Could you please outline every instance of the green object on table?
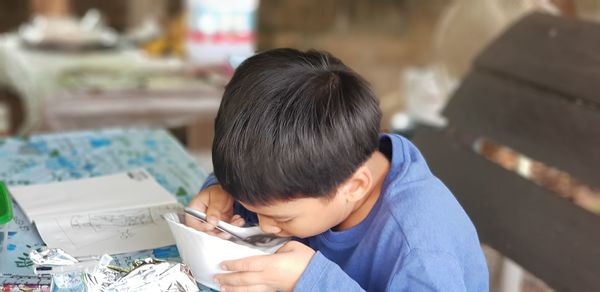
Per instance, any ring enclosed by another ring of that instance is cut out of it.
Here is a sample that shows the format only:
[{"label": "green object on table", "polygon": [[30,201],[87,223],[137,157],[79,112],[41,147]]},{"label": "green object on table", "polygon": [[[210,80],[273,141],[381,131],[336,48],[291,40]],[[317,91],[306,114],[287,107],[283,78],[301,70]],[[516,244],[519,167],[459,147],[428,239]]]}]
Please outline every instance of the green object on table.
[{"label": "green object on table", "polygon": [[6,185],[2,182],[0,182],[0,225],[2,225],[6,224],[12,220],[13,216],[12,203]]},{"label": "green object on table", "polygon": [[9,195],[8,190],[5,184],[0,181],[0,253],[4,253],[7,249],[8,229],[8,224],[13,218],[12,202]]}]

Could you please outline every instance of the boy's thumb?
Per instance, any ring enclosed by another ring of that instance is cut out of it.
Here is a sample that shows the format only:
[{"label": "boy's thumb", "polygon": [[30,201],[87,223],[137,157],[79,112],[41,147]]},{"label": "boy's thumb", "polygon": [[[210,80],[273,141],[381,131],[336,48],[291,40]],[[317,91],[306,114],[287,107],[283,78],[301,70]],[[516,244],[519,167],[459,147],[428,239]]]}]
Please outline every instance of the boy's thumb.
[{"label": "boy's thumb", "polygon": [[206,212],[207,216],[207,222],[211,224],[212,225],[217,226],[220,219],[220,216],[221,214],[219,210],[213,207],[212,209],[209,205]]}]

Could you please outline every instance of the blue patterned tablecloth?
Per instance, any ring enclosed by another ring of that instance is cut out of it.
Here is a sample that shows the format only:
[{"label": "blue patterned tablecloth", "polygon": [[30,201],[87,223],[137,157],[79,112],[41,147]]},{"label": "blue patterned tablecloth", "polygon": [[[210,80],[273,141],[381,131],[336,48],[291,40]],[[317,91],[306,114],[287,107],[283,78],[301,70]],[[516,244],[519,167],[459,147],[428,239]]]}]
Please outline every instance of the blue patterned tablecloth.
[{"label": "blue patterned tablecloth", "polygon": [[[147,169],[161,185],[177,197],[178,201],[185,205],[196,194],[207,175],[192,159],[175,139],[164,130],[137,129],[112,129],[106,130],[40,135],[24,138],[14,138],[0,139],[0,180],[4,181],[10,186],[53,182],[105,175],[142,167]],[[49,279],[34,277],[28,255],[29,251],[44,245],[34,226],[28,222],[19,207],[14,204],[15,219],[8,224],[8,248],[0,254],[0,287],[4,284],[49,284]],[[173,246],[158,249],[120,255],[116,256],[117,265],[128,265],[133,259],[150,256],[169,259],[178,259],[177,249]]]}]

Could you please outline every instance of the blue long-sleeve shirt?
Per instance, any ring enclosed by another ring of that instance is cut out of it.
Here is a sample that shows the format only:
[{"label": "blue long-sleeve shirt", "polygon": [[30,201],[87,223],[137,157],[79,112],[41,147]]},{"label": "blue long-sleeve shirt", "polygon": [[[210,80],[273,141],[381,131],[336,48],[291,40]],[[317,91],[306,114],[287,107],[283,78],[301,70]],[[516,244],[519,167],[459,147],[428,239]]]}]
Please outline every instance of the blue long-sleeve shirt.
[{"label": "blue long-sleeve shirt", "polygon": [[[391,159],[391,168],[385,179],[380,197],[366,218],[356,226],[342,231],[329,230],[324,233],[305,239],[306,244],[317,251],[296,285],[296,291],[488,291],[488,270],[473,224],[449,190],[430,172],[422,155],[412,143],[401,136],[384,134],[380,141],[380,150]],[[236,211],[250,222],[256,222],[256,216],[236,203]],[[211,176],[204,185],[210,185],[217,181]]]}]

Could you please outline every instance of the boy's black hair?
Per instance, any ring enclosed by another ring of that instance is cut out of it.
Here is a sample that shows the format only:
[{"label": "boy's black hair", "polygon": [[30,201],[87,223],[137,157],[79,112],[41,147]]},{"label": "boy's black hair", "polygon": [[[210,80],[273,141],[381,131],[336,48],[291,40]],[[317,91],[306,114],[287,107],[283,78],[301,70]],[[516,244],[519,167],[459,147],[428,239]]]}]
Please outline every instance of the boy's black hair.
[{"label": "boy's black hair", "polygon": [[271,203],[305,197],[330,197],[334,192],[336,187],[350,177],[377,149],[381,116],[378,100],[365,80],[339,60],[328,53],[311,50],[304,52],[293,49],[275,49],[252,56],[241,64],[226,87],[215,122],[215,134],[212,151],[215,176],[225,190],[237,200],[253,205],[267,205]]}]

